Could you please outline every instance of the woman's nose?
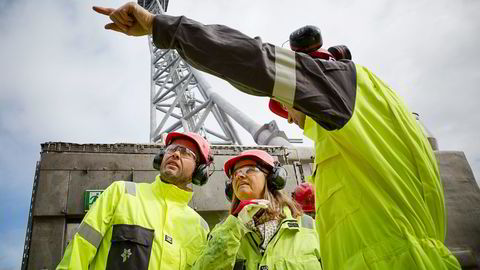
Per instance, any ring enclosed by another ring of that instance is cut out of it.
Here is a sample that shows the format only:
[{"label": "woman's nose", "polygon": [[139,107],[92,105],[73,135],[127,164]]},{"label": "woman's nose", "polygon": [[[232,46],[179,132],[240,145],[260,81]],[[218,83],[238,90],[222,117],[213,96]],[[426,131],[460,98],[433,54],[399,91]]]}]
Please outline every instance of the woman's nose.
[{"label": "woman's nose", "polygon": [[238,172],[237,171],[234,177],[234,179],[236,179],[242,177],[240,178],[244,178],[247,176],[241,171]]}]

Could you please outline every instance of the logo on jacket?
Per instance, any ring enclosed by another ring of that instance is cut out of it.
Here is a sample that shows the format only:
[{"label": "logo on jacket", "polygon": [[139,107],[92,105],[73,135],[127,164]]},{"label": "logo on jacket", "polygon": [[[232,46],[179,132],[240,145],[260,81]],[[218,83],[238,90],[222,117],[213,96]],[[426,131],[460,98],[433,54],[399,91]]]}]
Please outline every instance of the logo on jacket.
[{"label": "logo on jacket", "polygon": [[289,228],[298,228],[299,227],[298,223],[293,222],[289,222],[288,225]]},{"label": "logo on jacket", "polygon": [[165,241],[171,244],[173,243],[173,238],[171,236],[167,235],[165,235]]},{"label": "logo on jacket", "polygon": [[129,258],[132,254],[130,249],[124,249],[123,254],[122,252],[121,256],[123,259],[123,263],[126,262],[127,258],[128,260]]}]

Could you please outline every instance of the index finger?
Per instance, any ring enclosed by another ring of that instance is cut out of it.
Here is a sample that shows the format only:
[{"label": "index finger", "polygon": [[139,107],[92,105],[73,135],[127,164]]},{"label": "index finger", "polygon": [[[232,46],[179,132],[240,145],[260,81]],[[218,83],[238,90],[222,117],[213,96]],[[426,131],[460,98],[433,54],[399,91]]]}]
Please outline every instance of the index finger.
[{"label": "index finger", "polygon": [[109,16],[111,13],[115,11],[115,9],[113,8],[109,8],[103,7],[93,6],[92,9],[98,13]]}]

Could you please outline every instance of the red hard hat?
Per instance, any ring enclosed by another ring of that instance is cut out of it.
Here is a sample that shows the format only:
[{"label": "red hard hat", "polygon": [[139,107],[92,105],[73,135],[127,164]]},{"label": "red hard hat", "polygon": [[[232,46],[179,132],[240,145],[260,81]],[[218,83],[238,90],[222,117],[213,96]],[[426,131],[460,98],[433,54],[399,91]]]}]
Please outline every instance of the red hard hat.
[{"label": "red hard hat", "polygon": [[232,158],[226,161],[224,165],[224,170],[227,176],[230,178],[231,172],[231,170],[238,161],[245,159],[250,159],[255,161],[261,164],[267,168],[265,169],[271,170],[275,166],[274,162],[274,158],[266,152],[262,150],[257,150],[253,149],[255,150],[248,150],[244,151],[239,155]]},{"label": "red hard hat", "polygon": [[288,113],[279,102],[273,99],[270,99],[269,104],[269,109],[274,113],[277,115],[286,119],[288,119]]},{"label": "red hard hat", "polygon": [[302,183],[296,187],[293,194],[294,200],[302,206],[302,210],[305,212],[314,212],[315,210],[315,198],[314,194],[313,187],[310,183]]},{"label": "red hard hat", "polygon": [[200,163],[203,164],[209,165],[213,160],[211,153],[210,145],[207,140],[198,134],[197,133],[189,132],[184,133],[176,132],[170,132],[167,136],[165,140],[165,144],[168,145],[173,141],[176,139],[180,139],[181,138],[194,141],[198,148],[200,152]]}]

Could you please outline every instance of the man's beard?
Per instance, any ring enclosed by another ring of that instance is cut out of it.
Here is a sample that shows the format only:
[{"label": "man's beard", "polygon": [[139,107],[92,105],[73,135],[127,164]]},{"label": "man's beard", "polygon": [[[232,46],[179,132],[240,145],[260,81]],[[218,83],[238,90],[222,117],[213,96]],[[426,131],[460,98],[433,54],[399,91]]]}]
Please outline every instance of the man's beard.
[{"label": "man's beard", "polygon": [[179,173],[175,174],[172,170],[167,170],[165,167],[160,170],[161,179],[165,182],[173,184],[186,182],[187,179],[186,178],[182,173],[181,171],[176,171]]}]

